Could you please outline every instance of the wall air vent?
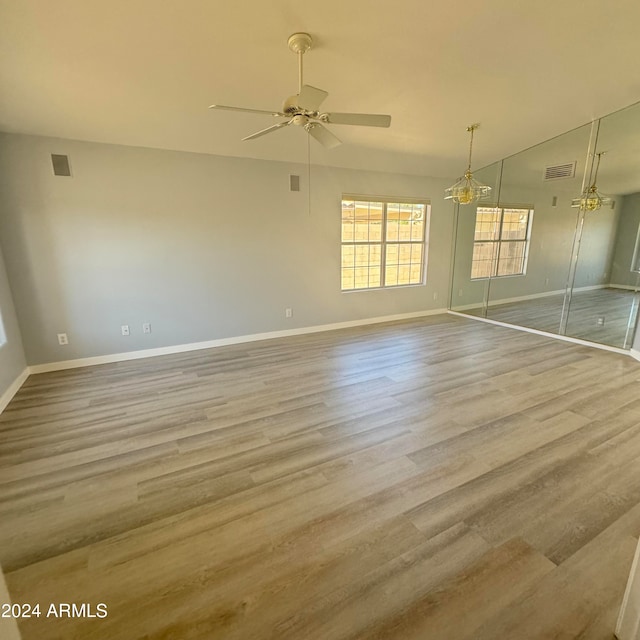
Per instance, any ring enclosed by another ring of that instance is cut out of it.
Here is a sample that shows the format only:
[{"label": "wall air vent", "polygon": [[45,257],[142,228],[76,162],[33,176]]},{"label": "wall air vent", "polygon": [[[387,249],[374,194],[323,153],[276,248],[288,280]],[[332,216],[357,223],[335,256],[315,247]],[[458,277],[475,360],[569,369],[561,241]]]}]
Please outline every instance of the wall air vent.
[{"label": "wall air vent", "polygon": [[545,167],[543,180],[547,181],[572,178],[575,176],[576,162],[550,166]]},{"label": "wall air vent", "polygon": [[54,175],[59,176],[65,176],[70,177],[71,175],[70,169],[69,160],[67,155],[51,154],[51,158],[52,162]]}]

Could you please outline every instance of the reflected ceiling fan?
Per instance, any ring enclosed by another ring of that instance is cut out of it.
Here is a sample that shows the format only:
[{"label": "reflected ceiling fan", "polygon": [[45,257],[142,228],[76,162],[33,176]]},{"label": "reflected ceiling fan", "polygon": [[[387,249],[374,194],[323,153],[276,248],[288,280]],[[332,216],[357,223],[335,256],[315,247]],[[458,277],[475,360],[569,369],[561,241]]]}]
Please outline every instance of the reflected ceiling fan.
[{"label": "reflected ceiling fan", "polygon": [[286,99],[283,105],[282,111],[271,111],[214,104],[208,108],[260,114],[286,119],[250,135],[241,140],[251,140],[294,124],[303,127],[310,135],[327,148],[333,148],[341,144],[341,140],[323,125],[326,124],[336,124],[381,127],[389,127],[391,122],[391,116],[378,114],[336,113],[320,112],[320,106],[329,94],[325,91],[303,83],[303,54],[311,48],[313,38],[307,33],[295,33],[288,38],[288,46],[298,57],[298,93]]}]

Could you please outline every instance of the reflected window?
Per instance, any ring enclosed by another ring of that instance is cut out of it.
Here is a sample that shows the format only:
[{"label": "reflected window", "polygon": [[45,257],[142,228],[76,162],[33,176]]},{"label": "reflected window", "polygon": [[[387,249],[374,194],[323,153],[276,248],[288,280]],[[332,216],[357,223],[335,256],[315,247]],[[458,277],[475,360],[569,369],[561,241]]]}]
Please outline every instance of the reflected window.
[{"label": "reflected window", "polygon": [[345,291],[425,284],[425,275],[427,237],[430,209],[429,201],[394,201],[383,199],[368,199],[344,196],[342,202],[341,233],[341,290]]},{"label": "reflected window", "polygon": [[636,235],[636,240],[633,254],[631,267],[630,271],[640,273],[640,225]]},{"label": "reflected window", "polygon": [[480,279],[492,277],[525,275],[530,239],[530,233],[533,214],[533,208],[522,208],[504,206],[504,207],[477,207],[472,260],[471,279]]}]

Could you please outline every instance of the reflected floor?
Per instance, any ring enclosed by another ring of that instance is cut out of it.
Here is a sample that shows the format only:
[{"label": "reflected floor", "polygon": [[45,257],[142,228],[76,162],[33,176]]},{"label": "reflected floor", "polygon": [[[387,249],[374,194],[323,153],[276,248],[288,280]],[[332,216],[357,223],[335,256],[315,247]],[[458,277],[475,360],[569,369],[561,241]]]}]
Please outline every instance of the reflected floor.
[{"label": "reflected floor", "polygon": [[[624,343],[631,315],[631,328],[636,324],[637,306],[633,304],[635,292],[620,289],[606,288],[588,291],[575,292],[572,297],[566,335],[603,344],[624,348],[630,346],[632,332]],[[493,320],[558,334],[562,310],[564,294],[555,294],[541,298],[495,305],[490,305],[486,317]],[[482,307],[464,311],[470,315],[483,316]],[[597,324],[601,318],[604,324]]]}]

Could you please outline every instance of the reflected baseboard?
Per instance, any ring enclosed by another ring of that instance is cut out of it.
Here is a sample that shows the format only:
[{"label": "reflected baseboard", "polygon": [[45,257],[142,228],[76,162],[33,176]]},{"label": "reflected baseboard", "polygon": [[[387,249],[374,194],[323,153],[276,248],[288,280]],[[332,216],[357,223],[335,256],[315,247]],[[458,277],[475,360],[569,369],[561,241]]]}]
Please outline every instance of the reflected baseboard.
[{"label": "reflected baseboard", "polygon": [[[564,295],[566,289],[559,289],[520,296],[490,300],[490,305],[500,305],[554,296]],[[601,284],[574,288],[574,292],[582,292],[607,288],[614,288],[634,290],[636,288],[623,285]],[[477,302],[471,304],[452,307],[451,311],[459,311],[459,312],[482,308],[482,302]]]},{"label": "reflected baseboard", "polygon": [[638,289],[638,287],[637,286],[629,285],[619,284],[609,283],[608,288],[620,289],[623,290],[634,291]]},{"label": "reflected baseboard", "polygon": [[608,351],[632,357],[640,361],[640,352],[633,350],[628,350],[608,345],[562,335],[518,325],[511,324],[487,318],[466,314],[453,310],[448,310],[448,313],[465,318],[511,329],[535,334],[554,339]]}]

